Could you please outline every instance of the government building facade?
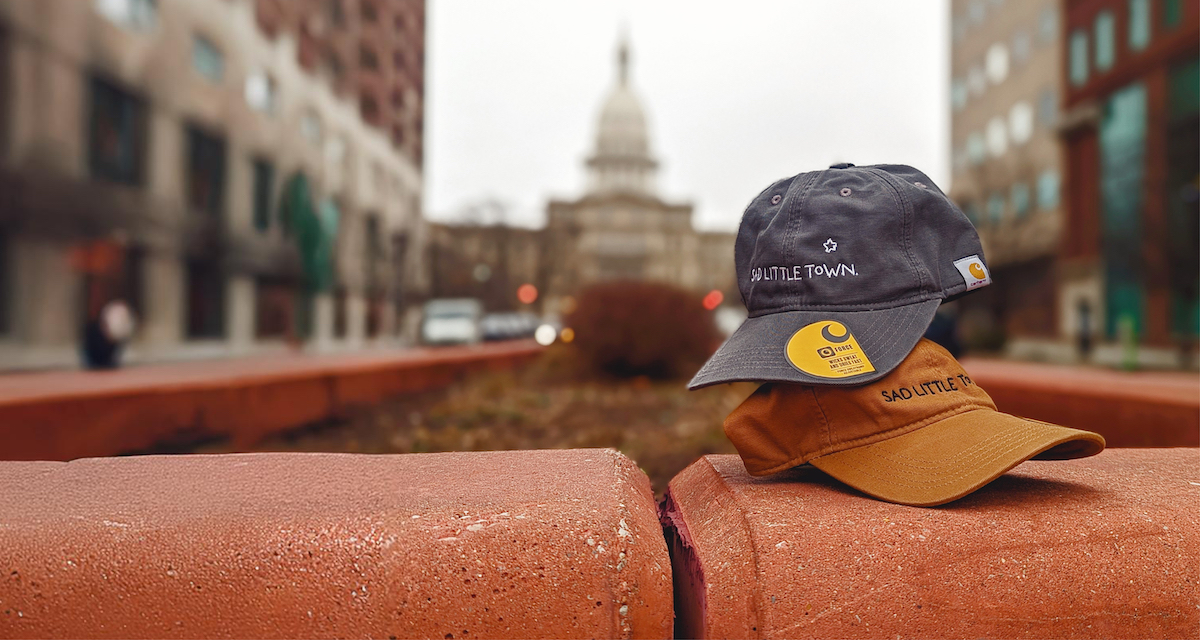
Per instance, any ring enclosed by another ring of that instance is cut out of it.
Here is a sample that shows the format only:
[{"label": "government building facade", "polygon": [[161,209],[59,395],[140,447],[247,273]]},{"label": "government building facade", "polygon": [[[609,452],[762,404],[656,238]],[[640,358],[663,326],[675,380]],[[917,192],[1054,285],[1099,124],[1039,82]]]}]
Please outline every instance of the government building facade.
[{"label": "government building facade", "polygon": [[666,201],[658,192],[656,180],[659,163],[652,153],[646,115],[630,83],[629,47],[624,41],[619,47],[616,84],[605,99],[600,114],[594,150],[586,162],[588,178],[586,192],[576,200],[551,200],[548,205],[542,255],[547,310],[555,311],[563,299],[592,283],[609,280],[639,280],[663,282],[701,293],[719,289],[731,303],[738,299],[733,265],[734,233],[700,232],[692,228],[692,204]]}]

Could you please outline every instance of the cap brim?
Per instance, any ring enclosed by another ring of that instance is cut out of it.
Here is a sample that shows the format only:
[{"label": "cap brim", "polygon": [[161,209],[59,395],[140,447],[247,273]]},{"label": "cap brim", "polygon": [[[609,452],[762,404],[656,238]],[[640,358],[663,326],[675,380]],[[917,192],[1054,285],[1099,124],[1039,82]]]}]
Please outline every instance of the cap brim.
[{"label": "cap brim", "polygon": [[[907,357],[932,321],[941,300],[934,299],[903,306],[869,311],[789,311],[748,318],[702,367],[688,384],[690,390],[716,384],[739,381],[779,382],[848,386],[862,384],[882,378]],[[800,328],[826,320],[837,321],[848,327],[874,368],[873,372],[841,378],[824,378],[802,372],[787,359],[786,350],[788,341]]]},{"label": "cap brim", "polygon": [[1104,449],[1105,440],[1098,434],[1020,418],[988,409],[980,409],[955,415],[898,437],[812,459],[810,463],[838,480],[867,494],[886,501],[913,506],[937,506],[968,495],[1022,462],[1032,458],[1051,459],[1079,458],[1097,454]]}]

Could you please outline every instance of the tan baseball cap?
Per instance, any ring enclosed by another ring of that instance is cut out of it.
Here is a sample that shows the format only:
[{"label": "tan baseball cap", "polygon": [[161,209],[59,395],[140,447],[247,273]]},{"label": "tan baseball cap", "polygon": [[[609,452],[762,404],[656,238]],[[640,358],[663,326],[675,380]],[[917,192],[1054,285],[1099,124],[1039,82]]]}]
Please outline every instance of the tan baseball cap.
[{"label": "tan baseball cap", "polygon": [[886,501],[915,506],[932,506],[947,503],[973,492],[1025,460],[1071,459],[1095,455],[1104,449],[1106,443],[1101,435],[997,412],[995,404],[946,350],[927,339],[921,339],[908,357],[888,375],[872,383],[854,387],[766,383],[729,415],[723,426],[752,476],[769,475],[807,462],[860,491]]}]

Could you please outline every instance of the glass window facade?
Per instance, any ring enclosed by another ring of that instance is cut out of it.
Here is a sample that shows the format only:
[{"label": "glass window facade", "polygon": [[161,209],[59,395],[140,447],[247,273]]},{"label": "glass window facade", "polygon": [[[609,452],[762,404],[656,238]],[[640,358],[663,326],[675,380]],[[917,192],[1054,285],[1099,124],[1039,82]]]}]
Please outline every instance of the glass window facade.
[{"label": "glass window facade", "polygon": [[1182,22],[1183,12],[1183,0],[1162,0],[1162,18],[1163,24],[1166,29],[1172,29],[1179,26]]},{"label": "glass window facade", "polygon": [[1086,32],[1080,29],[1076,29],[1071,33],[1069,45],[1069,80],[1073,86],[1083,86],[1087,81],[1089,73],[1088,48],[1088,37]]},{"label": "glass window facade", "polygon": [[1094,64],[1098,71],[1104,71],[1110,69],[1114,64],[1116,54],[1115,50],[1116,46],[1115,19],[1111,11],[1106,10],[1100,12],[1095,19],[1094,26]]},{"label": "glass window facade", "polygon": [[1144,49],[1149,43],[1151,39],[1151,0],[1129,0],[1128,44],[1131,50],[1138,51]]},{"label": "glass window facade", "polygon": [[1147,94],[1144,84],[1135,83],[1113,93],[1103,106],[1098,134],[1100,157],[1100,217],[1105,279],[1105,324],[1108,337],[1115,337],[1120,326],[1129,326],[1139,335],[1144,326],[1144,305],[1142,243],[1143,237],[1141,220],[1144,201],[1147,119]]}]

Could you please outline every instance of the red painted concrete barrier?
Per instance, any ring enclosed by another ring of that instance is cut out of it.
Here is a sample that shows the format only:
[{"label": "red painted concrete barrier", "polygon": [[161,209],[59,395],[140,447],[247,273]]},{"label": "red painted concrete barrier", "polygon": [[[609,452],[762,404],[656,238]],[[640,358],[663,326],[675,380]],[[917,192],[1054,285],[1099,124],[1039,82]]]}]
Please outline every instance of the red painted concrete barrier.
[{"label": "red painted concrete barrier", "polygon": [[235,446],[246,447],[269,434],[335,416],[351,405],[377,402],[387,397],[444,387],[467,372],[485,369],[508,369],[533,359],[542,349],[531,341],[467,347],[384,352],[342,356],[294,356],[151,366],[99,372],[51,372],[0,376],[0,460],[65,460],[140,450],[180,433],[232,437]]},{"label": "red painted concrete barrier", "polygon": [[706,456],[683,471],[672,482],[661,512],[672,554],[676,585],[677,638],[953,638],[976,637],[1035,638],[1194,638],[1200,635],[1200,456],[1195,449],[1122,449],[1075,461],[1027,462],[972,495],[943,507],[923,509],[870,500],[808,466],[764,479],[749,477],[737,456]]},{"label": "red painted concrete barrier", "polygon": [[972,377],[992,398],[1000,411],[1076,428],[1094,431],[1104,436],[1109,447],[1200,447],[1200,376],[1194,373],[1172,372],[1125,372],[1094,368],[973,359],[963,360],[964,367]]},{"label": "red painted concrete barrier", "polygon": [[134,457],[52,462],[0,462],[0,637],[102,638],[319,637],[432,638],[666,638],[672,631],[672,586],[670,566],[647,477],[630,460],[610,449],[369,456],[344,454],[263,454]]}]

